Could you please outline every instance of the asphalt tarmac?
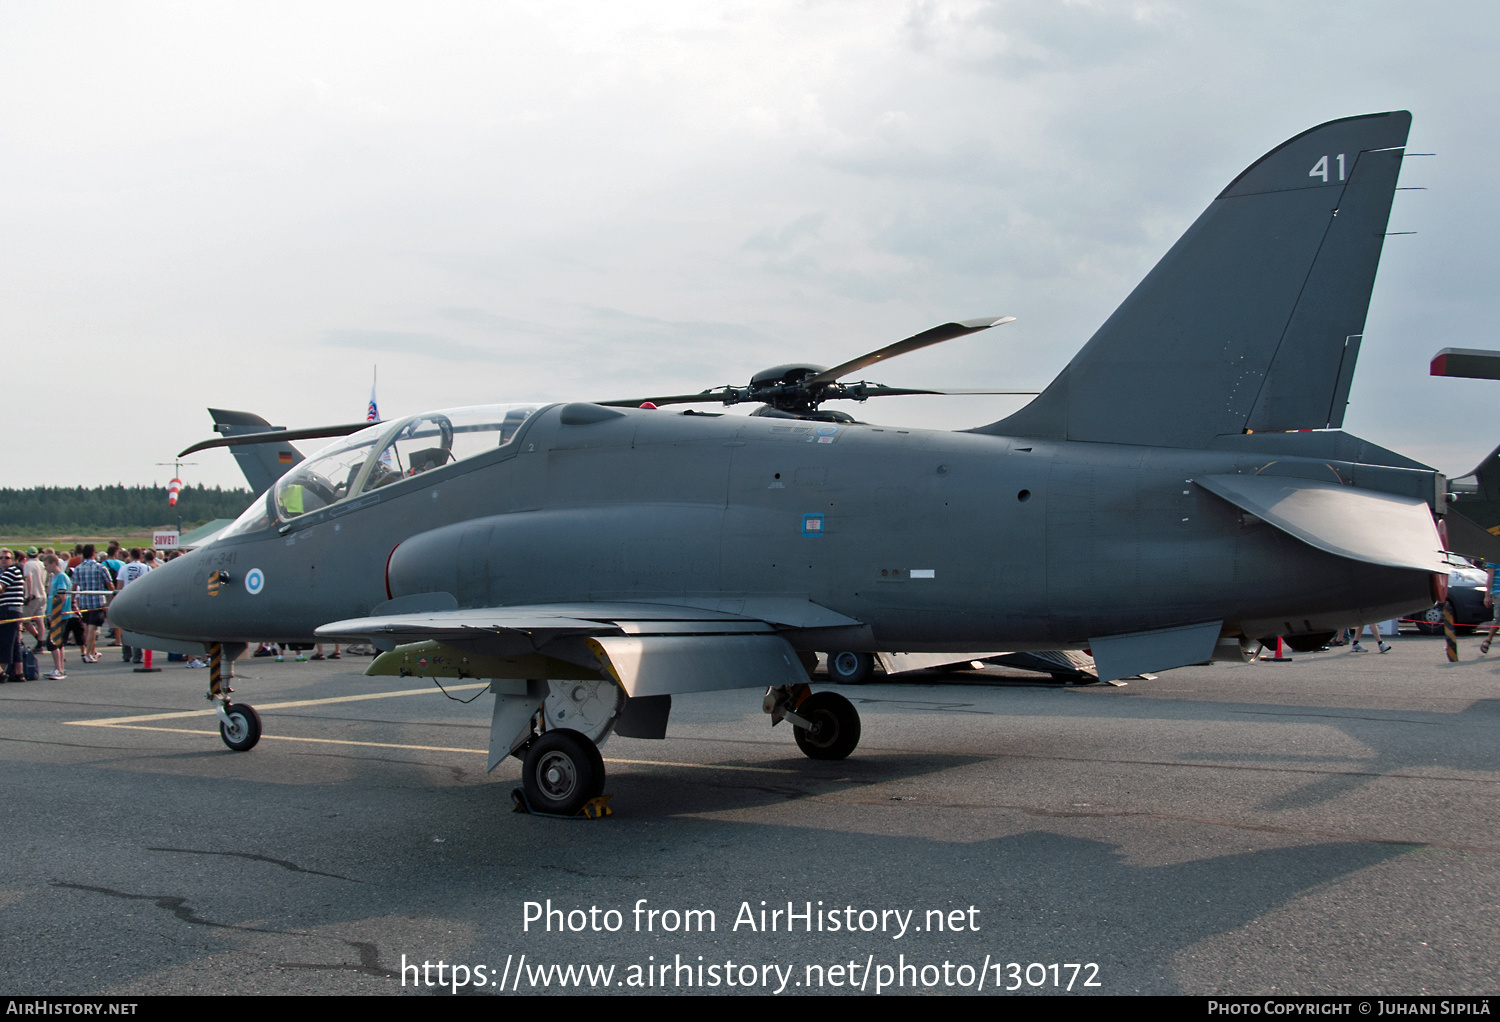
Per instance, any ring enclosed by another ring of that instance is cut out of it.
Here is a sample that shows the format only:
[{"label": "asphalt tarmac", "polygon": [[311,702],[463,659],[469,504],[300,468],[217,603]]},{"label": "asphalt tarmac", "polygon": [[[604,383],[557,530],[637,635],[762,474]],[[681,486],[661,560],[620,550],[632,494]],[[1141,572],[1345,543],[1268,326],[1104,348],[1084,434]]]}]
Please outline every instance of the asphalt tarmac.
[{"label": "asphalt tarmac", "polygon": [[1494,993],[1500,916],[1500,657],[1479,658],[1476,639],[1462,639],[1464,661],[1446,664],[1440,639],[1403,635],[1389,654],[1298,654],[1293,663],[1213,664],[1114,686],[1062,687],[991,669],[841,688],[862,713],[864,742],[848,761],[820,764],[799,754],[787,724],[771,729],[754,690],[677,697],[666,741],[611,739],[604,748],[614,815],[598,821],[544,819],[511,812],[516,761],[485,774],[489,697],[461,706],[419,679],[363,678],[364,658],[315,663],[240,660],[237,697],[262,709],[266,737],[248,754],[227,751],[202,698],[207,672],[169,663],[157,674],[136,674],[110,649],[101,665],[72,664],[69,679],[0,686],[0,992],[11,994],[461,993],[607,992],[808,993],[990,992],[1324,994]]}]

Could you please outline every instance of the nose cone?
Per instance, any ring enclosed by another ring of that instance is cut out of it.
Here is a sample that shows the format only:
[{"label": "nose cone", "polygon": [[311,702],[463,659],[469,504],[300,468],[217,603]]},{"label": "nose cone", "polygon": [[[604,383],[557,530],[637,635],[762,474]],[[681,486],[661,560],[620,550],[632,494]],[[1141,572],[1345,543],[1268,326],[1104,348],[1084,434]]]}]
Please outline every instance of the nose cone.
[{"label": "nose cone", "polygon": [[130,584],[113,598],[109,606],[109,618],[111,622],[123,629],[135,632],[144,632],[147,619],[147,601],[144,590],[151,578],[149,574]]},{"label": "nose cone", "polygon": [[125,630],[142,634],[166,637],[171,636],[177,601],[176,591],[187,574],[178,569],[177,564],[162,566],[140,577],[115,596],[109,605],[109,618],[112,623]]}]

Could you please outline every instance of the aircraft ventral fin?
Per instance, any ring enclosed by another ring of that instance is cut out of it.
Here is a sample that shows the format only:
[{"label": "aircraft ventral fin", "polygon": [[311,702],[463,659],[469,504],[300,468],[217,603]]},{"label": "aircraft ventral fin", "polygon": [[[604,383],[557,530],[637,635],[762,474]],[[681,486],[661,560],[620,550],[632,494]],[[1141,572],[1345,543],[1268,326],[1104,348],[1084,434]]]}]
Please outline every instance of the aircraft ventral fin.
[{"label": "aircraft ventral fin", "polygon": [[1193,478],[1194,483],[1313,547],[1335,555],[1382,566],[1443,573],[1449,571],[1429,506],[1422,500],[1319,480],[1249,475],[1210,475]]},{"label": "aircraft ventral fin", "polygon": [[1197,624],[1118,635],[1090,638],[1090,648],[1100,681],[1113,681],[1147,672],[1167,670],[1209,661],[1222,629],[1222,620]]}]

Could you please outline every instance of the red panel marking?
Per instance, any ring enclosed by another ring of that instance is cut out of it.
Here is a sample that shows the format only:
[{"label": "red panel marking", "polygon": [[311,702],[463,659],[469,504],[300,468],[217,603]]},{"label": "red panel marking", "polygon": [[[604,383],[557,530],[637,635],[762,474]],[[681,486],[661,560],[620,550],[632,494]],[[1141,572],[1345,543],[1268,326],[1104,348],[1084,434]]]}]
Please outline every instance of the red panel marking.
[{"label": "red panel marking", "polygon": [[384,585],[388,601],[394,599],[390,585],[389,578],[389,568],[391,560],[400,544],[398,543],[389,553],[386,560],[384,570]]}]

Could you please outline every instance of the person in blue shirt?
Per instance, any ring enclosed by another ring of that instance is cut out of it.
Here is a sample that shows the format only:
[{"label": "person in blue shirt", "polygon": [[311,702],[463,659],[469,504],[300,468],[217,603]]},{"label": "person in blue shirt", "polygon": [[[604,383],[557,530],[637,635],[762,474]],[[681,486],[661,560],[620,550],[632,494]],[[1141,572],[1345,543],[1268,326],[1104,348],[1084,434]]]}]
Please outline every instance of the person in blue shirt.
[{"label": "person in blue shirt", "polygon": [[48,574],[48,588],[46,620],[47,630],[46,648],[53,654],[55,669],[47,675],[49,680],[62,680],[66,679],[63,620],[71,608],[71,581],[62,568],[61,562],[54,554],[43,555],[42,562]]},{"label": "person in blue shirt", "polygon": [[1484,601],[1485,606],[1492,608],[1492,620],[1488,634],[1479,649],[1482,654],[1488,652],[1497,632],[1500,628],[1500,599],[1496,599],[1500,592],[1500,581],[1497,577],[1497,563],[1487,560],[1483,562],[1487,575],[1486,595]]}]

